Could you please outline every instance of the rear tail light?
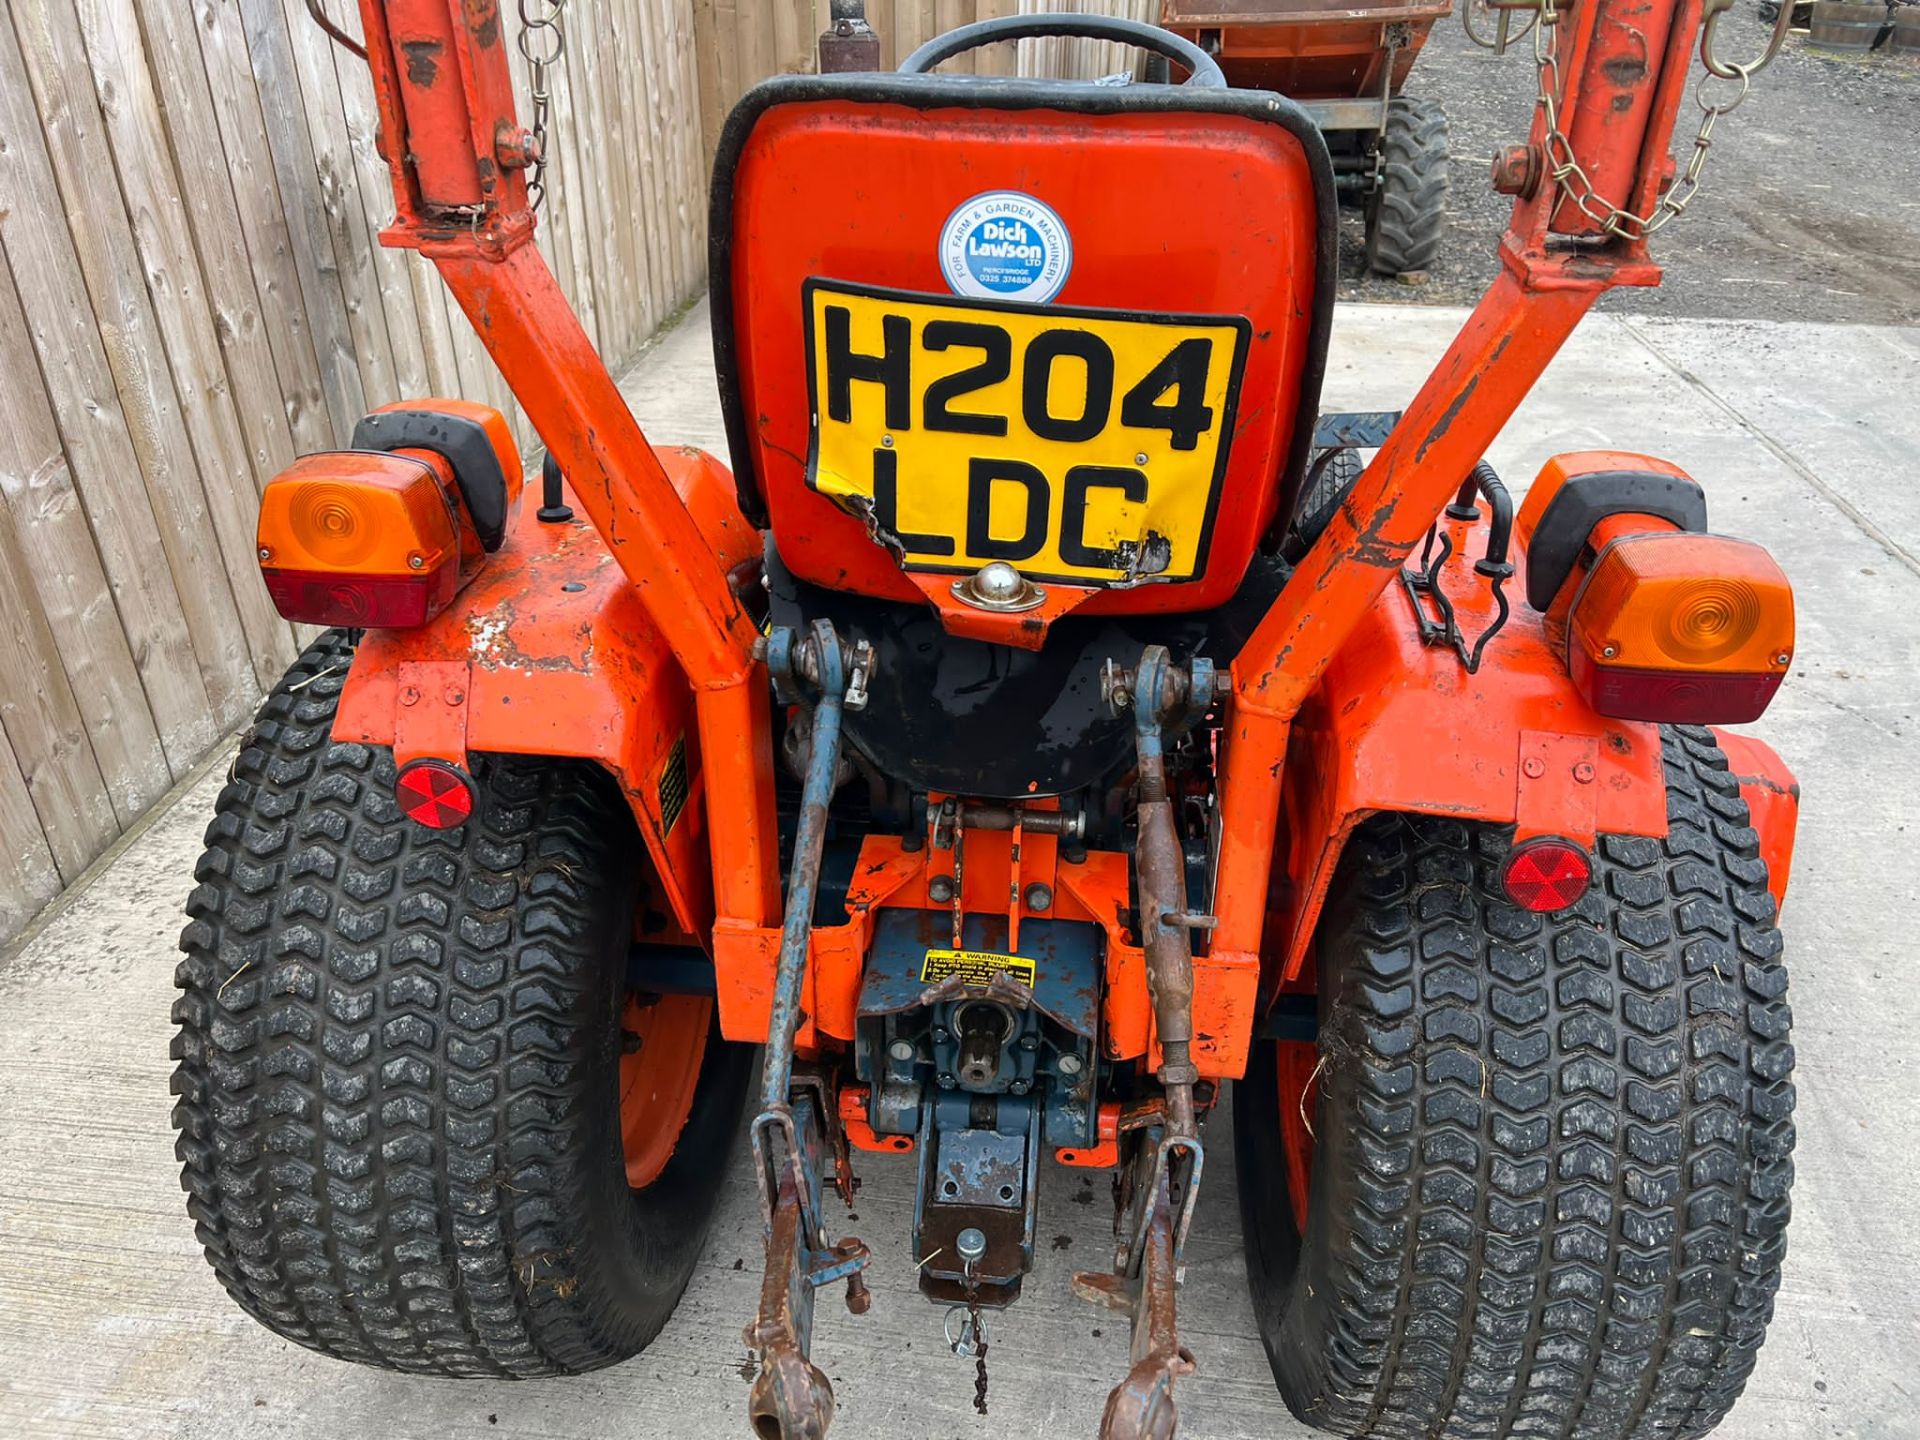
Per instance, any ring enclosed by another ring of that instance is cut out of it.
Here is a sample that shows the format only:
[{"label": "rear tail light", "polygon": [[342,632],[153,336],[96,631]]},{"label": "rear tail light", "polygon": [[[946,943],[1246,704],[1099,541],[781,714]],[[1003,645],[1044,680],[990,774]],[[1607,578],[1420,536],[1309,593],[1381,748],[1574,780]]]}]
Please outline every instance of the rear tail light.
[{"label": "rear tail light", "polygon": [[306,456],[271,481],[263,494],[258,530],[259,557],[264,580],[280,614],[291,621],[331,626],[401,627],[422,625],[446,608],[462,584],[463,535],[461,515],[440,465],[423,455],[336,451]]},{"label": "rear tail light", "polygon": [[464,771],[444,761],[424,759],[411,762],[400,769],[395,782],[396,802],[408,819],[433,830],[458,828],[470,819],[476,806],[473,782]]},{"label": "rear tail light", "polygon": [[1592,874],[1591,859],[1585,850],[1569,840],[1548,836],[1520,842],[1512,849],[1500,872],[1503,887],[1513,903],[1530,912],[1545,913],[1564,909],[1578,901],[1590,885]]},{"label": "rear tail light", "polygon": [[1767,551],[1759,545],[1731,538],[1669,531],[1616,538],[1599,553],[1573,605],[1568,623],[1568,666],[1573,683],[1597,712],[1617,718],[1656,722],[1724,724],[1749,722],[1764,712],[1790,665],[1795,638],[1791,585]]}]

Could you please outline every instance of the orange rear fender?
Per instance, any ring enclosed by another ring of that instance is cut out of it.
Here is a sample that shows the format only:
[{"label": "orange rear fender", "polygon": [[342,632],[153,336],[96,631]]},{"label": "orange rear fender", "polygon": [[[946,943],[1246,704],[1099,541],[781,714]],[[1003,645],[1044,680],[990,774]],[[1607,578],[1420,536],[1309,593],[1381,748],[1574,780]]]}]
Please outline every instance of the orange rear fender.
[{"label": "orange rear fender", "polygon": [[[1359,821],[1376,812],[1428,813],[1515,826],[1520,835],[1558,834],[1590,846],[1599,833],[1665,835],[1668,823],[1657,726],[1609,719],[1591,710],[1573,687],[1546,621],[1516,597],[1512,617],[1488,649],[1478,674],[1469,675],[1450,648],[1425,648],[1418,639],[1408,597],[1396,583],[1380,594],[1300,712],[1288,742],[1278,856],[1288,883],[1274,888],[1264,946],[1268,986],[1297,978],[1347,836]],[[1494,614],[1486,582],[1455,558],[1442,579],[1468,640],[1476,638]],[[1466,555],[1484,553],[1484,529],[1466,538]]]},{"label": "orange rear fender", "polygon": [[[626,794],[676,923],[696,937],[710,933],[714,908],[699,735],[692,687],[599,534],[583,520],[542,524],[524,503],[510,521],[507,541],[448,611],[421,628],[368,631],[356,653],[335,721],[334,739],[392,746],[400,763],[431,756],[464,765],[472,752],[584,758],[606,767]],[[660,458],[726,571],[760,555],[760,535],[739,515],[728,470],[709,454],[690,448],[662,448]]]},{"label": "orange rear fender", "polygon": [[1797,827],[1800,793],[1797,778],[1771,746],[1753,737],[1733,734],[1714,727],[1714,738],[1728,759],[1730,769],[1749,808],[1751,824],[1759,836],[1760,853],[1768,868],[1768,885],[1777,906],[1783,905],[1789,880]]}]

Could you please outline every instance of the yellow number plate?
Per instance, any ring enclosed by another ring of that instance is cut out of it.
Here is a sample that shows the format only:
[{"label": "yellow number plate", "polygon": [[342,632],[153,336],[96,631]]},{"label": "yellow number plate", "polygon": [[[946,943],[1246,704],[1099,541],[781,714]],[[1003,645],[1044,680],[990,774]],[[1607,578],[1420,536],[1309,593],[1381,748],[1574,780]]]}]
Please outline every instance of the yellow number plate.
[{"label": "yellow number plate", "polygon": [[806,284],[812,436],[807,482],[850,512],[869,518],[907,569],[966,573],[994,560],[1008,561],[1031,579],[1098,586],[1150,578],[1190,580],[1204,569],[1251,326],[1243,317],[1165,316],[943,298],[864,288],[816,279]]}]

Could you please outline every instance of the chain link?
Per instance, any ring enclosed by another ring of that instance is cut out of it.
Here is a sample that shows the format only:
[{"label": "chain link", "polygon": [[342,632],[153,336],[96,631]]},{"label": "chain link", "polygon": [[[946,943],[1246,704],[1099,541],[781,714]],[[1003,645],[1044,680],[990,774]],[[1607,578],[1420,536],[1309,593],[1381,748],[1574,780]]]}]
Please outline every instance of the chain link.
[{"label": "chain link", "polygon": [[[1539,79],[1538,103],[1545,119],[1545,163],[1550,176],[1565,197],[1606,233],[1628,240],[1647,238],[1683,213],[1698,191],[1720,117],[1738,108],[1750,91],[1751,79],[1775,59],[1785,38],[1792,0],[1785,0],[1767,48],[1757,60],[1745,63],[1720,61],[1714,43],[1719,16],[1732,6],[1732,0],[1706,0],[1706,14],[1699,50],[1705,70],[1693,94],[1703,116],[1686,163],[1676,180],[1665,189],[1651,215],[1642,215],[1609,202],[1598,193],[1591,178],[1579,162],[1561,124],[1560,101],[1566,89],[1556,56],[1557,27],[1562,16],[1554,0],[1540,0],[1538,23],[1532,28]],[[1710,88],[1717,81],[1735,81],[1737,89],[1714,100]]]},{"label": "chain link", "polygon": [[544,201],[547,134],[550,107],[549,68],[559,63],[565,54],[566,42],[563,20],[566,0],[517,0],[521,27],[516,43],[529,68],[531,161],[527,168],[526,181],[530,209],[537,212]]}]

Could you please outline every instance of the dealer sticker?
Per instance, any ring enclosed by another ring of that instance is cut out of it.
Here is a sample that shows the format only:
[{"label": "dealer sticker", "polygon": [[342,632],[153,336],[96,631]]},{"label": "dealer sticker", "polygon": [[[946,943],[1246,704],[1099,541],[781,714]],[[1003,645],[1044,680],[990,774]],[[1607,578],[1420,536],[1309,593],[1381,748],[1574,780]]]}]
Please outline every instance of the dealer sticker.
[{"label": "dealer sticker", "polygon": [[932,949],[926,952],[920,976],[922,984],[938,983],[954,975],[961,976],[966,986],[985,989],[996,974],[1006,974],[1030,988],[1034,985],[1037,969],[1035,962],[1030,958],[976,950]]},{"label": "dealer sticker", "polygon": [[1066,281],[1072,265],[1072,241],[1058,213],[1032,196],[1010,190],[980,193],[957,208],[942,228],[940,243],[942,268],[951,290],[964,297],[1046,303],[1058,295]]}]

